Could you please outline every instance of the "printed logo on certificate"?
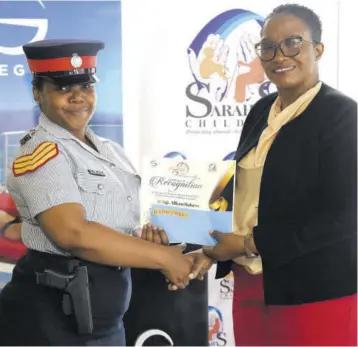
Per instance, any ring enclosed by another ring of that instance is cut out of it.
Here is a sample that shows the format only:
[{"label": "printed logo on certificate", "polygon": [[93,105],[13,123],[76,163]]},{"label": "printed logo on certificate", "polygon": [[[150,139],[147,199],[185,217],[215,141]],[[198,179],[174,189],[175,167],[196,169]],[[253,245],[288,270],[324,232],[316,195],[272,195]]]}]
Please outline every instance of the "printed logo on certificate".
[{"label": "printed logo on certificate", "polygon": [[178,158],[162,158],[158,159],[146,159],[143,166],[141,197],[141,224],[150,223],[154,226],[162,227],[168,235],[169,241],[173,243],[180,242],[203,245],[213,245],[217,242],[209,235],[209,231],[214,229],[223,232],[232,232],[233,226],[232,202],[234,197],[234,185],[228,183],[235,179],[235,172],[236,162],[231,160],[212,162],[204,162],[185,160]]}]

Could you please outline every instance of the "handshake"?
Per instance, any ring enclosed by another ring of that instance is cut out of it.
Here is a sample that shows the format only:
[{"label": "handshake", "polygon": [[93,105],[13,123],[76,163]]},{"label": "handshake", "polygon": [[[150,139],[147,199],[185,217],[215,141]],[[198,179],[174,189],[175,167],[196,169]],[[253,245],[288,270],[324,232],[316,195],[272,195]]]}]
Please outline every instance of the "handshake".
[{"label": "handshake", "polygon": [[[186,247],[185,243],[180,245],[167,247],[166,252],[167,256],[164,262],[164,266],[160,270],[165,277],[168,284],[168,289],[171,290],[183,289],[188,285],[190,280],[196,279],[203,280],[206,273],[211,267],[213,263],[213,260],[205,255],[201,249],[183,255],[183,253]],[[163,229],[147,224],[143,226],[141,236],[142,239],[153,243],[169,246],[169,241],[167,235]]]}]

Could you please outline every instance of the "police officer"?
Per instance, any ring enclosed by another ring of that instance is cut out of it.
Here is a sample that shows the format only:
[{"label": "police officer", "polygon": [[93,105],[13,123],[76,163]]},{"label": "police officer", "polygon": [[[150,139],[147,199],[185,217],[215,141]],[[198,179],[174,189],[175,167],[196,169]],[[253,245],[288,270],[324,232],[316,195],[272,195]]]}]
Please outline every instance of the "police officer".
[{"label": "police officer", "polygon": [[[101,41],[47,40],[24,45],[24,49],[33,78],[33,94],[42,111],[38,126],[23,137],[20,150],[10,168],[6,182],[8,190],[16,205],[22,219],[22,239],[29,251],[15,266],[12,279],[0,293],[0,345],[125,345],[125,335],[122,319],[128,307],[131,294],[130,267],[136,267],[160,270],[170,282],[182,288],[187,284],[192,264],[189,257],[183,256],[181,247],[167,247],[132,236],[140,226],[138,193],[140,180],[121,147],[112,141],[97,137],[87,125],[95,111],[96,101],[95,89],[97,53],[105,47]],[[154,235],[152,229],[145,234]]]}]

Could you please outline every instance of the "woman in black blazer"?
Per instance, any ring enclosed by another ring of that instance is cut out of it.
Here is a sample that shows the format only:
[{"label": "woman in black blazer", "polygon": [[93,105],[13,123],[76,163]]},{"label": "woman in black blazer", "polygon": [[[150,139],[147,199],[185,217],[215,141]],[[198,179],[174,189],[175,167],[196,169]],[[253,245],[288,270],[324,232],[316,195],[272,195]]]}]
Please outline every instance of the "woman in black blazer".
[{"label": "woman in black blazer", "polygon": [[[256,103],[248,116],[243,129],[235,158],[238,164],[237,181],[229,183],[226,192],[234,183],[237,195],[234,206],[237,230],[230,234],[215,231],[211,234],[219,243],[214,247],[203,247],[204,254],[218,261],[217,279],[223,277],[233,269],[235,278],[233,314],[236,345],[357,345],[357,147],[357,102],[319,81],[318,62],[325,50],[321,40],[321,23],[317,15],[308,8],[298,5],[284,5],[275,9],[264,23],[260,42],[255,47],[267,76],[277,87],[278,92],[265,97]],[[231,202],[224,189],[223,198]]]}]

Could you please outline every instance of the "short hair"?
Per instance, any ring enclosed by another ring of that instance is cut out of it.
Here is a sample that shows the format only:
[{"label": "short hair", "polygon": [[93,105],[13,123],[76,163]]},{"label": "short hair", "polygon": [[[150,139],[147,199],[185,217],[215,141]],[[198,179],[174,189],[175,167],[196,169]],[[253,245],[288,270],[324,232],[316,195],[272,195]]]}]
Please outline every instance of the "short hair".
[{"label": "short hair", "polygon": [[319,16],[315,12],[309,8],[302,5],[296,4],[284,4],[286,5],[281,5],[275,8],[266,18],[264,24],[270,19],[274,16],[280,14],[285,14],[294,16],[303,21],[308,27],[311,34],[312,40],[316,42],[321,42],[322,32],[322,23]]}]

